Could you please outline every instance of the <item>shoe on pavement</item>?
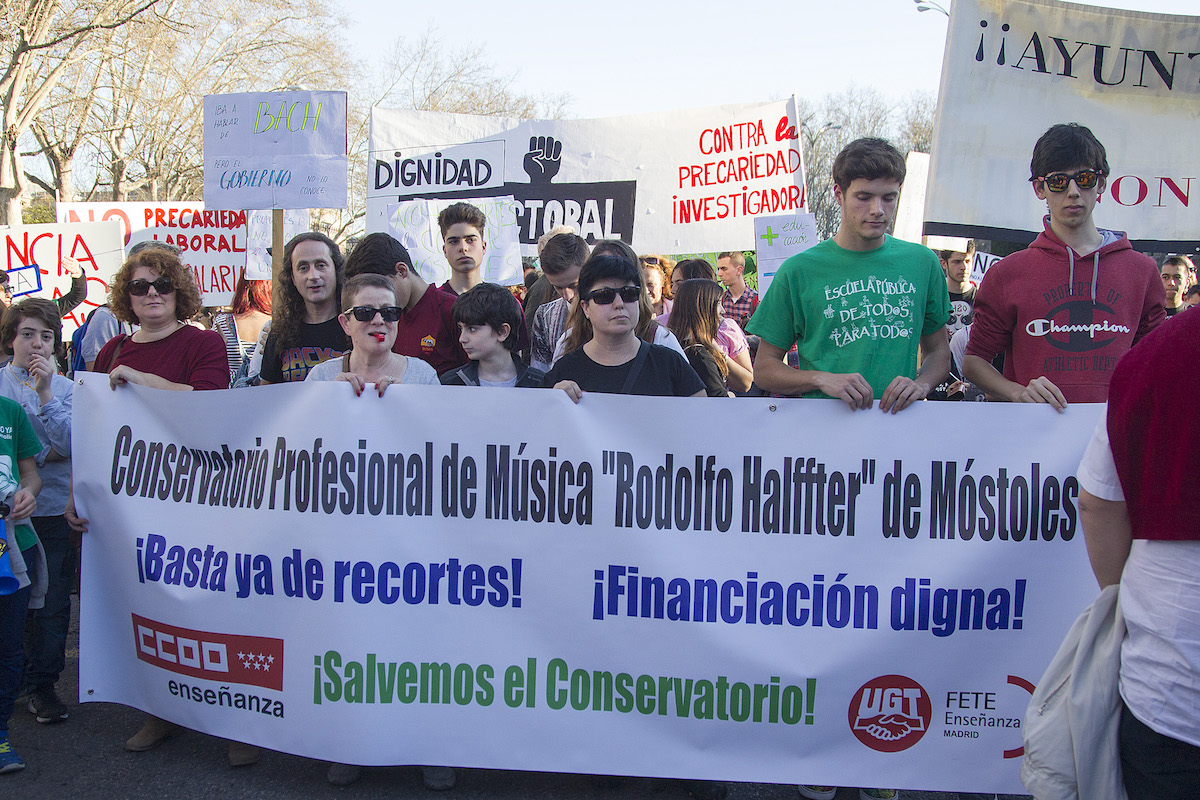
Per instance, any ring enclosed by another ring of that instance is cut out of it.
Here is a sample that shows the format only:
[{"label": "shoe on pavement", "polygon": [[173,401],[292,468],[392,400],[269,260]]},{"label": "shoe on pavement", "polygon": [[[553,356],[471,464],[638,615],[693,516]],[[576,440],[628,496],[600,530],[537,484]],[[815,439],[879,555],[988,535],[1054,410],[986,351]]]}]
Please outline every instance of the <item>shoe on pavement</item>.
[{"label": "shoe on pavement", "polygon": [[360,779],[362,772],[362,767],[355,765],[331,763],[326,776],[327,782],[335,786],[347,786],[356,782]]},{"label": "shoe on pavement", "polygon": [[154,748],[179,731],[179,726],[157,717],[149,716],[139,731],[125,743],[125,750],[132,752],[143,752]]},{"label": "shoe on pavement", "polygon": [[799,785],[798,790],[799,796],[808,800],[833,800],[837,794],[838,788],[829,786]]},{"label": "shoe on pavement", "polygon": [[453,789],[456,783],[456,774],[454,769],[449,767],[427,766],[421,766],[423,781],[426,788],[433,791],[444,791]]},{"label": "shoe on pavement", "polygon": [[58,697],[52,685],[45,688],[34,690],[30,695],[28,706],[29,712],[34,714],[38,723],[50,724],[66,720],[68,716],[67,708]]},{"label": "shoe on pavement", "polygon": [[237,767],[253,765],[259,761],[261,751],[258,747],[247,744],[234,741],[229,741],[228,756],[228,761],[232,767]]},{"label": "shoe on pavement", "polygon": [[7,737],[0,738],[0,774],[5,773],[18,771],[25,768],[25,764],[21,758],[13,748]]}]

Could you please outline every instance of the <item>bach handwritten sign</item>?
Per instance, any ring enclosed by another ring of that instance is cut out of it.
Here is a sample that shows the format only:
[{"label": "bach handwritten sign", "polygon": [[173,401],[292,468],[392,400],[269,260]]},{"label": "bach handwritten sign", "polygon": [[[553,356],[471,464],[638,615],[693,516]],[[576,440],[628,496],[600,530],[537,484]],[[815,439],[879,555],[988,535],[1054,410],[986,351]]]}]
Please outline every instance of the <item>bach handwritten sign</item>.
[{"label": "bach handwritten sign", "polygon": [[211,209],[269,209],[344,208],[347,204],[346,92],[285,91],[281,92],[211,95],[204,98],[204,202]]}]

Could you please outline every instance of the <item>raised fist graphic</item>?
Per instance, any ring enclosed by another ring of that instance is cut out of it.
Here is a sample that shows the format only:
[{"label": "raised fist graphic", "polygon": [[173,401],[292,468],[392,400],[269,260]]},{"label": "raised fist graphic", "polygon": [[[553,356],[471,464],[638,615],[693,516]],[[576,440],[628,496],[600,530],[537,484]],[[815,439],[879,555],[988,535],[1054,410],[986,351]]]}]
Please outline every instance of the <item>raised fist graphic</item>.
[{"label": "raised fist graphic", "polygon": [[561,157],[562,143],[549,136],[530,136],[529,152],[524,157],[523,166],[533,184],[543,184],[550,183],[561,167]]}]

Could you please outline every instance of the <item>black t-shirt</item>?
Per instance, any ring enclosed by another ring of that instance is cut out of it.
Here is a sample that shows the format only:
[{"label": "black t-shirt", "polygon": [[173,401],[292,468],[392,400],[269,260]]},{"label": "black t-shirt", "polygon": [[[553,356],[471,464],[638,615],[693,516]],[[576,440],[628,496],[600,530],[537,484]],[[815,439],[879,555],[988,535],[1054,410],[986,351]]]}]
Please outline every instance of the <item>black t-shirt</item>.
[{"label": "black t-shirt", "polygon": [[976,293],[976,287],[973,283],[967,291],[962,293],[950,292],[949,296],[951,303],[951,314],[947,324],[947,330],[950,335],[972,323],[973,314],[973,306]]},{"label": "black t-shirt", "polygon": [[[690,396],[706,389],[695,371],[679,353],[665,346],[650,345],[649,352],[629,394],[648,396]],[[561,380],[574,380],[584,391],[621,394],[628,374],[636,358],[617,366],[600,365],[587,356],[581,347],[561,357],[546,375],[542,386],[551,387]]]},{"label": "black t-shirt", "polygon": [[685,354],[690,365],[701,379],[709,397],[729,397],[725,381],[720,372],[719,366],[710,351],[703,344],[687,344],[685,348]]},{"label": "black t-shirt", "polygon": [[298,344],[279,352],[278,340],[273,330],[268,336],[263,349],[263,358],[260,376],[262,380],[274,383],[303,381],[311,368],[331,358],[340,357],[349,347],[349,341],[336,316],[324,322],[313,324],[303,322]]}]

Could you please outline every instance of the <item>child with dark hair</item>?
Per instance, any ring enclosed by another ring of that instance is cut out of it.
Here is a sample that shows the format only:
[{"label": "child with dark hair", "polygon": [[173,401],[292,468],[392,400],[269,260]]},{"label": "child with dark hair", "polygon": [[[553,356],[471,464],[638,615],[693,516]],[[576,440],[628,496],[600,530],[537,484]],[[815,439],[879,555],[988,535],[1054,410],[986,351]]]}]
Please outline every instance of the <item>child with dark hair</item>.
[{"label": "child with dark hair", "polygon": [[442,385],[516,387],[535,388],[541,386],[544,372],[528,366],[515,354],[517,335],[524,318],[520,304],[506,288],[490,283],[481,283],[458,297],[452,306],[451,314],[460,331],[459,342],[471,361],[441,376]]},{"label": "child with dark hair", "polygon": [[684,348],[685,356],[704,383],[709,397],[729,397],[725,382],[728,372],[724,354],[717,346],[715,340],[716,332],[721,320],[720,307],[723,290],[720,284],[707,279],[688,279],[679,284],[675,292],[675,303],[667,326],[677,337]]}]

